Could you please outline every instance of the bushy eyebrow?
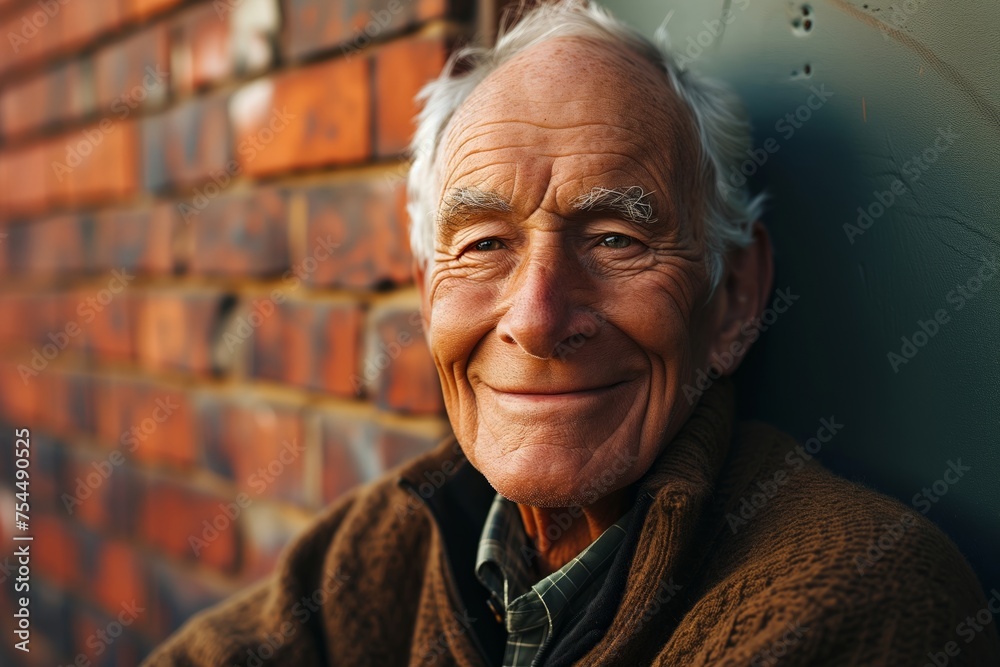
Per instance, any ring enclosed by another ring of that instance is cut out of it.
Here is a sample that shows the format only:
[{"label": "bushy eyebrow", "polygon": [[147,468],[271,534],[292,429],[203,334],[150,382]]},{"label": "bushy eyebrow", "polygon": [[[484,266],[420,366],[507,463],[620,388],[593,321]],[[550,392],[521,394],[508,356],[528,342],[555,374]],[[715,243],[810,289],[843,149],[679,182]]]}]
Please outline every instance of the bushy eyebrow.
[{"label": "bushy eyebrow", "polygon": [[651,197],[653,192],[646,193],[641,186],[631,186],[626,188],[611,189],[600,187],[596,187],[574,199],[571,204],[576,210],[591,212],[609,212],[614,213],[631,222],[649,224],[657,222],[655,202]]},{"label": "bushy eyebrow", "polygon": [[513,209],[509,200],[495,192],[489,191],[484,191],[477,187],[461,187],[452,189],[445,195],[438,216],[438,235],[444,245],[449,245],[455,234],[464,227],[470,219],[486,213],[508,213]]},{"label": "bushy eyebrow", "polygon": [[[487,213],[510,213],[513,209],[512,203],[500,194],[472,186],[455,188],[445,194],[438,215],[437,232],[441,245],[450,245],[455,235],[473,219]],[[580,212],[604,212],[611,213],[631,222],[641,224],[652,224],[658,221],[653,192],[646,193],[641,186],[634,186],[612,189],[601,187],[594,187],[588,192],[580,195],[571,202],[571,206]]]}]

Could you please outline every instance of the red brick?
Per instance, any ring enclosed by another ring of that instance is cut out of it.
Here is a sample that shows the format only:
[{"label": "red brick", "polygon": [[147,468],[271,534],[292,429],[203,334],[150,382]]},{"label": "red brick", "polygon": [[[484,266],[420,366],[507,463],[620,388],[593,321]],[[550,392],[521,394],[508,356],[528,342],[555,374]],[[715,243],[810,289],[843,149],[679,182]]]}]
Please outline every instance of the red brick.
[{"label": "red brick", "polygon": [[139,512],[147,487],[147,479],[139,475],[128,452],[103,448],[97,449],[74,448],[64,464],[63,481],[58,504],[58,513],[68,515],[101,535],[134,536],[141,518]]},{"label": "red brick", "polygon": [[[0,217],[0,275],[11,275],[15,273],[12,267],[17,257],[17,253],[13,250],[14,246],[13,238],[16,230],[24,225],[18,225],[16,220],[11,220],[8,224]],[[2,339],[3,324],[0,324],[0,339]]]},{"label": "red brick", "polygon": [[300,451],[306,444],[302,416],[297,406],[277,403],[251,396],[234,397],[203,394],[197,400],[202,445],[207,466],[216,473],[235,482],[237,488],[253,499],[260,497],[278,498],[302,504],[312,503],[310,477],[320,471],[307,464],[307,451]]},{"label": "red brick", "polygon": [[50,77],[51,86],[48,97],[48,107],[46,116],[56,122],[62,122],[79,118],[94,111],[93,88],[93,69],[89,58],[78,58],[54,69]]},{"label": "red brick", "polygon": [[26,318],[22,315],[30,305],[31,300],[29,295],[8,294],[0,294],[0,341],[12,343],[7,349],[14,349],[14,343],[24,340],[24,323]]},{"label": "red brick", "polygon": [[38,416],[38,407],[44,397],[40,394],[41,387],[40,383],[31,381],[32,377],[28,376],[28,382],[23,381],[17,366],[30,363],[30,358],[16,359],[11,363],[5,363],[0,366],[0,411],[9,423],[36,425],[39,421]]},{"label": "red brick", "polygon": [[87,187],[83,198],[77,198],[74,203],[85,201],[115,201],[127,198],[137,192],[139,187],[138,164],[139,137],[136,123],[122,120],[117,131],[113,131],[94,153],[94,159],[89,162],[89,168],[83,172],[91,177],[85,180]]},{"label": "red brick", "polygon": [[142,119],[142,142],[144,182],[146,189],[157,192],[170,190],[207,181],[214,174],[228,175],[229,180],[238,171],[232,156],[226,96],[217,95],[195,98],[173,108],[163,114]]},{"label": "red brick", "polygon": [[179,467],[190,467],[197,459],[197,437],[194,406],[186,392],[173,386],[126,378],[94,378],[93,384],[95,412],[94,421],[94,432],[106,446],[119,449],[122,459],[137,463],[162,463]]},{"label": "red brick", "polygon": [[276,305],[274,316],[265,319],[255,331],[249,346],[251,356],[249,373],[253,377],[291,384],[310,389],[349,397],[359,393],[360,386],[353,370],[357,365],[361,339],[362,311],[355,303],[330,303],[318,301],[291,301]]},{"label": "red brick", "polygon": [[367,482],[381,475],[386,471],[431,449],[450,431],[446,420],[415,420],[409,424],[402,422],[390,425],[379,423],[374,415],[366,411],[353,412],[325,410],[317,414],[322,450],[322,503],[330,503],[353,487]]},{"label": "red brick", "polygon": [[382,408],[401,412],[421,414],[443,414],[444,408],[438,376],[424,337],[419,311],[415,308],[391,308],[373,310],[371,314],[364,361],[360,374],[369,388],[377,405]]},{"label": "red brick", "polygon": [[308,348],[311,352],[309,367],[304,366],[301,357],[296,364],[289,360],[290,378],[293,383],[300,384],[322,391],[345,396],[356,395],[358,387],[348,370],[355,368],[360,352],[360,333],[362,313],[358,306],[332,304],[308,309],[294,309],[291,321],[312,325],[308,330],[311,335]]},{"label": "red brick", "polygon": [[374,55],[375,71],[375,89],[377,152],[380,156],[399,154],[407,148],[415,128],[413,120],[419,110],[414,98],[423,86],[439,74],[445,62],[447,52],[442,38],[427,39],[413,38],[395,41],[381,49]]},{"label": "red brick", "polygon": [[232,76],[235,70],[230,31],[232,12],[226,12],[221,18],[214,2],[194,7],[183,14],[177,20],[175,42],[171,45],[173,62],[178,64],[174,81],[175,91],[185,94]]},{"label": "red brick", "polygon": [[93,111],[89,88],[92,84],[90,69],[82,64],[83,60],[69,62],[27,79],[15,82],[3,91],[0,101],[0,119],[5,137],[15,137],[33,132],[56,123],[77,118]]},{"label": "red brick", "polygon": [[[3,229],[7,235],[2,246],[0,246],[0,252],[6,251],[5,263],[7,272],[15,276],[19,276],[34,271],[30,259],[32,247],[36,237],[35,228],[45,221],[37,220],[11,225]],[[46,272],[42,270],[37,270],[38,276],[44,276]]]},{"label": "red brick", "polygon": [[51,412],[61,411],[59,420],[65,424],[67,432],[77,435],[88,435],[94,433],[94,408],[93,393],[90,386],[92,380],[91,376],[83,373],[73,372],[62,373],[54,370],[50,372],[51,378],[60,378],[62,384],[63,398],[61,402],[53,402],[56,407]]},{"label": "red brick", "polygon": [[[196,562],[224,571],[235,572],[240,565],[241,519],[226,523],[224,507],[232,498],[207,492],[186,484],[164,478],[157,477],[147,480],[138,515],[138,535],[145,543],[177,560]],[[217,520],[222,529],[212,531],[212,523],[219,515],[224,518]]]},{"label": "red brick", "polygon": [[[31,302],[22,309],[22,318],[21,325],[24,329],[24,340],[29,345],[41,347],[51,343],[57,345],[57,351],[63,347],[63,340],[57,333],[65,331],[68,320],[65,315],[66,309],[65,293],[54,291],[45,291],[39,290],[32,295]],[[55,355],[46,349],[47,358]]]},{"label": "red brick", "polygon": [[284,50],[288,57],[296,59],[322,51],[339,47],[342,54],[351,55],[375,41],[383,41],[388,37],[420,21],[447,16],[462,18],[468,16],[471,3],[464,0],[365,0],[351,3],[329,2],[322,0],[286,0],[286,20],[288,24],[284,41]]},{"label": "red brick", "polygon": [[[73,201],[75,182],[81,175],[75,171],[85,165],[85,160],[78,150],[89,151],[86,160],[93,158],[93,146],[79,130],[72,133],[53,136],[40,144],[45,153],[43,170],[40,176],[45,198],[45,209],[49,210],[63,206],[69,206]],[[86,135],[96,140],[96,135]]]},{"label": "red brick", "polygon": [[447,423],[443,420],[438,423],[430,425],[424,425],[420,428],[407,429],[396,427],[378,427],[374,434],[374,447],[378,453],[381,464],[386,469],[391,469],[428,451],[437,445],[449,431]]},{"label": "red brick", "polygon": [[12,233],[17,237],[11,240],[19,249],[19,253],[14,259],[14,266],[19,274],[46,276],[63,275],[83,272],[90,268],[88,247],[91,227],[91,219],[81,215],[67,214],[20,226]]},{"label": "red brick", "polygon": [[406,174],[409,167],[404,167],[402,172],[390,172],[383,175],[382,185],[395,197],[394,220],[396,224],[394,232],[400,246],[399,253],[409,261],[409,268],[406,275],[406,283],[412,282],[412,254],[410,245],[409,230],[410,219],[406,208],[407,202],[407,187]]},{"label": "red brick", "polygon": [[132,380],[111,376],[95,376],[91,385],[94,393],[94,429],[95,435],[107,448],[118,444],[123,434],[128,428],[128,400],[132,393]]},{"label": "red brick", "polygon": [[184,13],[178,20],[178,36],[173,45],[173,62],[178,64],[175,81],[176,91],[187,93],[236,76],[244,76],[266,70],[274,60],[274,43],[280,24],[278,0],[241,0],[228,3],[223,1],[198,6]]},{"label": "red brick", "polygon": [[0,65],[4,72],[13,68],[23,68],[35,63],[42,58],[50,58],[77,50],[119,27],[121,22],[119,3],[108,1],[96,3],[57,2],[55,11],[47,14],[39,4],[34,2],[24,5],[21,10],[12,14],[2,29],[5,35],[11,32],[17,34],[15,49],[13,44],[14,57]]},{"label": "red brick", "polygon": [[[315,3],[321,12],[348,14],[344,40],[301,46],[305,67],[282,58],[282,69],[243,85],[237,81],[267,71],[275,61],[275,17],[261,18],[278,0],[239,0],[220,18],[212,1],[119,0],[124,24],[50,25],[0,93],[0,146],[0,230],[0,274],[12,284],[0,297],[0,344],[7,353],[0,371],[0,421],[33,427],[38,511],[52,510],[70,537],[54,541],[66,570],[37,576],[32,593],[53,598],[50,624],[37,618],[38,659],[46,632],[60,658],[44,664],[68,664],[93,631],[107,623],[120,599],[148,589],[150,628],[136,628],[93,662],[100,664],[137,664],[145,640],[160,639],[197,611],[272,570],[281,551],[309,520],[316,506],[428,449],[446,429],[421,341],[403,347],[360,398],[356,392],[366,356],[399,339],[415,302],[411,289],[397,297],[371,294],[411,282],[402,175],[382,180],[389,167],[366,166],[364,172],[300,178],[298,172],[395,160],[412,130],[412,93],[439,68],[449,41],[427,35],[457,34],[452,26],[419,27],[428,18],[456,16],[451,2],[414,0],[373,40],[380,45],[360,54],[338,52],[381,2]],[[110,105],[137,82],[141,61],[168,42],[173,46],[171,67],[191,63],[188,82],[171,72],[177,103],[161,111],[152,106],[130,110],[123,121]],[[94,129],[104,117],[115,128],[61,181],[52,167],[80,142],[82,121]],[[15,367],[64,332],[69,321],[81,329],[38,376],[23,384]],[[200,536],[239,492],[251,504],[195,558],[188,537]],[[122,463],[69,515],[60,497],[114,455]],[[107,286],[112,268],[140,276],[134,286],[97,307],[88,302]],[[255,302],[277,289],[286,298],[268,315],[249,319]],[[288,126],[274,136],[261,133],[275,112],[288,114]],[[284,440],[307,448],[277,469]],[[178,206],[201,198],[206,202],[185,225]],[[157,399],[177,406],[168,418],[156,422]],[[78,42],[79,55],[61,49],[62,39]],[[338,56],[316,62],[320,50]],[[400,418],[393,411],[426,416]]]},{"label": "red brick", "polygon": [[198,458],[197,441],[198,435],[194,405],[186,392],[171,387],[149,384],[145,384],[135,388],[135,393],[129,397],[128,425],[118,440],[129,459],[142,463],[163,463],[182,468],[188,468],[194,465]]},{"label": "red brick", "polygon": [[36,400],[34,420],[26,425],[33,429],[42,431],[51,436],[67,439],[73,439],[68,424],[69,420],[59,411],[68,400],[69,390],[64,377],[55,369],[50,367],[30,379],[28,384],[36,390]]},{"label": "red brick", "polygon": [[[56,514],[64,509],[60,497],[65,490],[64,478],[67,464],[66,459],[67,445],[42,432],[35,431],[30,435],[30,494],[32,508],[54,510]],[[7,469],[4,477],[13,484],[15,477],[14,469]],[[12,454],[14,449],[12,445],[8,451]]]},{"label": "red brick", "polygon": [[[87,572],[89,597],[98,603],[103,610],[110,615],[117,616],[122,610],[122,604],[136,603],[138,607],[148,608],[148,593],[142,557],[138,554],[133,546],[123,541],[106,539],[99,545],[94,561],[92,571]],[[143,626],[148,623],[149,617],[136,617],[137,625]]]},{"label": "red brick", "polygon": [[[33,338],[22,342],[17,347],[17,353],[11,356],[11,361],[15,364],[11,368],[13,372],[9,380],[18,379],[17,385],[9,384],[8,388],[12,390],[19,386],[23,389],[30,389],[41,392],[42,388],[42,381],[38,378],[43,378],[45,373],[51,366],[51,359],[57,358],[60,353],[59,348],[46,337],[49,333],[57,334],[54,328],[45,330],[45,333],[32,330]],[[21,321],[31,325],[33,329],[40,327],[44,314],[32,313],[28,308],[21,311],[25,316]],[[38,401],[31,401],[32,417],[38,414]],[[48,305],[43,301],[38,305],[43,306]],[[42,398],[40,393],[37,398]]]},{"label": "red brick", "polygon": [[[65,333],[70,338],[64,349],[71,354],[85,354],[88,350],[88,333],[90,313],[93,304],[88,302],[88,298],[103,298],[99,291],[91,289],[86,291],[75,289],[66,289],[55,293],[51,295],[53,314],[54,320],[50,323],[48,331]],[[66,343],[65,339],[60,338],[59,344]]]},{"label": "red brick", "polygon": [[45,399],[41,411],[46,431],[67,437],[71,437],[93,433],[94,429],[93,408],[93,397],[90,386],[91,377],[82,373],[68,372],[55,368],[49,368],[37,378],[45,388]]},{"label": "red brick", "polygon": [[[0,340],[12,343],[22,341],[24,336],[22,313],[30,302],[29,295],[0,294]],[[9,349],[13,348],[12,344]]]},{"label": "red brick", "polygon": [[62,294],[60,305],[60,318],[57,330],[67,332],[71,337],[69,349],[83,352],[96,361],[129,361],[134,357],[135,315],[138,297],[130,288],[135,275],[127,270],[113,269],[100,275],[85,284],[77,283],[78,287]]},{"label": "red brick", "polygon": [[[383,181],[366,179],[336,182],[302,191],[296,195],[303,198],[307,217],[306,245],[295,248],[293,255],[293,269],[307,285],[328,287],[370,288],[410,282],[412,261],[405,233],[405,223],[397,218],[400,212],[394,191],[389,189]],[[331,260],[314,262],[315,269],[310,271],[311,264],[305,264],[309,258],[321,255],[321,250],[336,244]]]},{"label": "red brick", "polygon": [[[31,599],[30,610],[33,630],[38,632],[32,632],[30,653],[25,654],[19,651],[22,656],[2,664],[23,665],[18,661],[25,657],[30,657],[30,661],[22,667],[44,667],[54,665],[71,664],[76,652],[75,647],[72,643],[71,614],[74,606],[65,592],[39,578],[33,579],[31,586]],[[13,606],[9,611],[13,614]]]},{"label": "red brick", "polygon": [[139,308],[136,339],[138,360],[146,368],[152,370],[174,370],[206,374],[214,371],[213,354],[214,335],[221,322],[224,308],[224,296],[218,293],[195,291],[172,290],[155,290],[146,294]]},{"label": "red brick", "polygon": [[108,210],[100,212],[94,221],[93,264],[96,269],[107,271],[116,268],[125,268],[142,274],[163,274],[172,272],[174,264],[174,242],[178,221],[175,208],[166,202],[158,205],[124,210]]},{"label": "red brick", "polygon": [[114,463],[119,460],[111,453],[105,450],[75,448],[69,451],[69,457],[65,465],[63,485],[58,494],[57,513],[69,516],[96,531],[110,532],[114,524],[112,517],[112,507],[113,487],[118,470]]},{"label": "red brick", "polygon": [[137,128],[135,122],[113,120],[105,116],[97,123],[58,138],[51,150],[52,159],[50,183],[56,198],[61,199],[67,197],[74,205],[121,200],[135,193],[138,187],[138,161]]},{"label": "red brick", "polygon": [[68,558],[67,554],[80,554],[82,549],[81,536],[70,521],[54,513],[36,511],[31,513],[30,528],[29,534],[37,535],[36,540],[43,539],[44,548],[33,550],[32,571],[54,584],[66,589],[76,588],[82,582],[78,561],[74,558]]},{"label": "red brick", "polygon": [[33,3],[26,5],[11,13],[0,29],[10,50],[5,52],[5,58],[0,61],[0,72],[5,73],[14,69],[21,70],[37,60],[45,53],[55,48],[58,44],[61,28],[58,24],[58,13],[55,20],[49,17]]},{"label": "red brick", "polygon": [[201,202],[196,198],[184,203],[182,215],[191,226],[192,248],[188,270],[193,273],[211,275],[239,275],[256,276],[281,274],[290,266],[289,258],[287,224],[287,203],[283,193],[274,189],[258,189],[252,192],[206,199],[201,210],[195,207]]},{"label": "red brick", "polygon": [[[106,649],[106,644],[98,639],[99,633],[105,632],[108,621],[104,615],[91,608],[80,606],[73,609],[70,619],[72,645],[77,647],[78,655],[83,656],[82,664],[97,667],[110,667],[104,663],[108,661]],[[98,640],[102,649],[101,655],[97,653]]]},{"label": "red brick", "polygon": [[270,80],[255,81],[234,95],[230,107],[237,157],[243,170],[250,175],[263,175],[282,171],[361,161],[371,154],[371,119],[370,80],[367,63],[360,59],[349,61],[339,59],[286,73]]},{"label": "red brick", "polygon": [[182,4],[183,0],[122,0],[122,9],[123,15],[127,20],[142,21],[167,10],[175,6]]},{"label": "red brick", "polygon": [[157,559],[149,564],[151,572],[151,616],[153,624],[152,634],[157,637],[165,637],[175,631],[184,622],[194,614],[218,602],[236,592],[235,586],[216,577],[194,572],[189,568],[178,567],[167,561]]},{"label": "red brick", "polygon": [[52,120],[45,112],[51,84],[50,76],[44,75],[17,82],[5,88],[0,99],[0,120],[5,138],[11,138],[43,126]]},{"label": "red brick", "polygon": [[374,426],[369,422],[370,414],[344,414],[340,412],[327,411],[319,414],[319,422],[322,458],[322,504],[329,504],[352,488],[376,478],[385,470],[374,447]]},{"label": "red brick", "polygon": [[[73,643],[67,660],[52,664],[77,664],[92,667],[114,667],[118,665],[137,665],[141,661],[141,657],[148,649],[144,646],[145,642],[137,627],[148,615],[148,610],[132,606],[130,600],[121,600],[115,613],[104,613],[89,606],[75,605],[73,609],[71,637]],[[134,619],[116,638],[112,639],[112,635],[120,625],[119,616]],[[130,615],[138,613],[135,617]]]},{"label": "red brick", "polygon": [[98,37],[118,28],[122,22],[121,8],[118,2],[107,1],[82,3],[67,1],[55,18],[59,29],[58,51],[63,53],[94,41]]},{"label": "red brick", "polygon": [[97,107],[113,120],[123,120],[140,108],[153,108],[162,103],[166,98],[170,83],[170,50],[166,25],[160,24],[134,34],[123,40],[113,43],[97,52],[94,58],[94,73]]},{"label": "red brick", "polygon": [[46,184],[50,173],[48,145],[44,143],[38,143],[15,151],[5,151],[0,154],[0,180],[5,184],[0,193],[0,207],[6,215],[39,213],[46,208]]}]

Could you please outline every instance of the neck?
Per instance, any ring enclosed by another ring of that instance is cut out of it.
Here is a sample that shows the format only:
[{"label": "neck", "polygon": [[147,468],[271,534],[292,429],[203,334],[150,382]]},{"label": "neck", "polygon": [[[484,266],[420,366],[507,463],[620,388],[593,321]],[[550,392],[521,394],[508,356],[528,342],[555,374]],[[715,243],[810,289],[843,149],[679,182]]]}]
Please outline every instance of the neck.
[{"label": "neck", "polygon": [[538,554],[535,570],[542,578],[558,570],[580,553],[627,512],[634,499],[634,490],[629,487],[605,496],[589,506],[551,507],[536,507],[520,504],[518,506],[525,530]]}]

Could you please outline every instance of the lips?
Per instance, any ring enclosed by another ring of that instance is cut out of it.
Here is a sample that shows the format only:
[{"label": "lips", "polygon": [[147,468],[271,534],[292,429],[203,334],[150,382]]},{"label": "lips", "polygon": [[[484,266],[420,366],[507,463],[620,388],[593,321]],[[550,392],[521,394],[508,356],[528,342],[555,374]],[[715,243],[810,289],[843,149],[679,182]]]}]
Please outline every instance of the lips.
[{"label": "lips", "polygon": [[564,396],[581,395],[591,393],[595,393],[614,388],[625,383],[625,380],[608,384],[583,387],[546,387],[510,388],[487,386],[495,392],[504,394],[527,397],[534,396]]},{"label": "lips", "polygon": [[630,381],[620,381],[614,383],[581,387],[558,386],[534,387],[509,387],[497,388],[484,385],[498,407],[509,409],[519,413],[530,412],[534,409],[579,409],[584,410],[605,405],[607,400]]}]

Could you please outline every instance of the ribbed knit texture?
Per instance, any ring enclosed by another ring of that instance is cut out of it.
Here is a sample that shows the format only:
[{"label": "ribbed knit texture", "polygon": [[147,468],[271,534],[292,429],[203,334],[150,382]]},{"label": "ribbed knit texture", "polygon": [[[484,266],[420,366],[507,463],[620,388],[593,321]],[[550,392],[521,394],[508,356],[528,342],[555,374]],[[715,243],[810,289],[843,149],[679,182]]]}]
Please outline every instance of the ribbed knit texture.
[{"label": "ribbed knit texture", "polygon": [[[597,603],[548,657],[547,664],[600,665],[770,665],[822,667],[861,665],[920,666],[931,663],[928,653],[947,656],[949,666],[1000,667],[1000,650],[995,621],[973,634],[958,627],[988,604],[966,561],[942,532],[909,507],[831,474],[814,461],[792,466],[785,456],[798,444],[791,438],[760,422],[733,426],[733,390],[729,381],[719,381],[705,393],[696,411],[639,484],[641,508]],[[264,664],[309,667],[324,665],[450,665],[485,667],[469,633],[492,618],[470,616],[453,603],[457,596],[443,557],[443,544],[429,512],[395,483],[400,474],[417,482],[449,460],[466,465],[451,440],[397,472],[356,490],[329,508],[310,530],[289,547],[274,574],[250,590],[196,616],[147,659],[146,665],[234,667]],[[788,476],[751,518],[733,528],[726,515],[739,516],[742,500],[751,498],[781,470]],[[304,602],[319,591],[322,603],[314,613]],[[889,547],[869,558],[869,547],[880,540]],[[958,656],[944,655],[948,642],[956,642]]]}]

